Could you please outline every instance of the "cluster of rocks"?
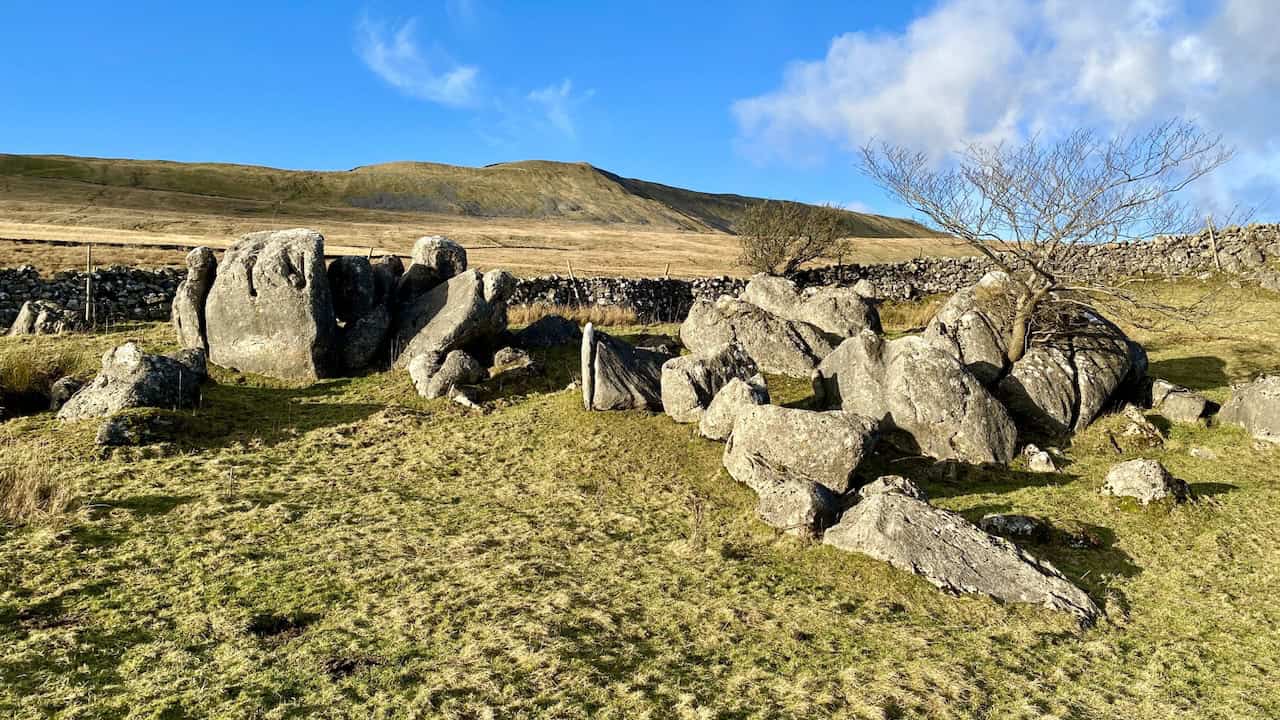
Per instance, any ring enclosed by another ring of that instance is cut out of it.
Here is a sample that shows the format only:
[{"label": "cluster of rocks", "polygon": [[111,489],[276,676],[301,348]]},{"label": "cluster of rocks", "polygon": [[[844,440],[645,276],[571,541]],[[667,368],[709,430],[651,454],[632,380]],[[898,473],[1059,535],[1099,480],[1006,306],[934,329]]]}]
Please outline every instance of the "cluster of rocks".
[{"label": "cluster of rocks", "polygon": [[[850,288],[802,289],[784,278],[753,276],[739,295],[695,301],[679,333],[690,354],[674,357],[661,349],[633,347],[588,326],[582,342],[583,405],[589,410],[660,409],[679,423],[697,423],[701,436],[726,442],[723,463],[729,474],[756,492],[758,516],[778,529],[871,556],[920,575],[947,591],[984,593],[1007,601],[1028,602],[1067,611],[1090,623],[1098,612],[1090,598],[1055,569],[997,535],[1036,537],[1044,525],[1015,515],[984,518],[985,529],[932,505],[912,481],[891,475],[859,488],[856,474],[867,456],[882,449],[949,462],[1005,465],[1021,454],[1032,472],[1058,472],[1055,456],[1022,440],[1021,430],[1064,437],[1087,426],[1105,410],[1134,399],[1171,416],[1174,422],[1201,422],[1212,406],[1192,391],[1160,381],[1146,381],[1147,361],[1143,349],[1090,308],[1073,306],[1054,311],[1055,332],[1034,335],[1019,360],[1009,362],[1007,347],[1015,289],[1007,275],[994,271],[952,296],[921,334],[891,339],[882,334],[875,301]],[[1153,461],[1141,460],[1117,466],[1108,477],[1103,494],[1134,497],[1143,504],[1166,498],[1186,499],[1189,489]],[[811,379],[814,389],[815,409],[772,406],[762,372]]]},{"label": "cluster of rocks", "polygon": [[181,345],[207,351],[211,362],[229,368],[290,380],[306,381],[352,373],[382,364],[406,367],[418,390],[427,397],[440,397],[487,377],[487,370],[473,354],[491,358],[493,349],[485,347],[506,331],[506,305],[516,279],[501,269],[483,273],[468,269],[465,249],[443,237],[419,238],[407,269],[398,257],[340,257],[325,266],[324,237],[310,229],[249,233],[225,252],[220,265],[208,248],[197,248],[187,256],[188,273],[175,295],[171,317]]}]

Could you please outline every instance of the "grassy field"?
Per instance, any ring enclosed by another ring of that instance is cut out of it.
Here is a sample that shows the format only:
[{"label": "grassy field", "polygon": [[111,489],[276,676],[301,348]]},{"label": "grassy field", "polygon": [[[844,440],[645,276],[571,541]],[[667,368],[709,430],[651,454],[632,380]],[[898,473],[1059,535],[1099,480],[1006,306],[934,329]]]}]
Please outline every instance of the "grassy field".
[{"label": "grassy field", "polygon": [[[565,388],[577,359],[573,349],[551,353],[546,377],[487,387],[484,414],[416,397],[405,372],[332,380],[305,389],[219,371],[199,410],[182,412],[178,443],[104,454],[93,446],[94,422],[59,425],[47,413],[0,423],[0,472],[74,488],[73,509],[0,529],[0,715],[13,718],[348,717],[772,718],[777,717],[1248,718],[1280,715],[1280,479],[1280,450],[1257,446],[1234,428],[1173,428],[1164,450],[1116,454],[1105,439],[1115,420],[1105,419],[1077,438],[1062,476],[968,468],[958,483],[920,478],[937,503],[975,520],[988,511],[1016,511],[1045,516],[1058,528],[1052,541],[1028,547],[1084,586],[1107,613],[1093,630],[1041,609],[940,594],[924,581],[863,557],[782,536],[754,518],[754,496],[720,469],[721,446],[658,414],[583,412],[578,394]],[[1225,400],[1229,383],[1280,366],[1280,296],[1223,286],[1221,300],[1234,322],[1134,332],[1152,350],[1152,373]],[[90,375],[99,352],[132,336],[158,351],[171,346],[168,329],[157,324],[99,336],[0,340],[0,381],[25,367],[23,384],[40,383],[40,368],[65,366]],[[1144,509],[1097,494],[1110,464],[1139,454],[1159,458],[1199,496],[1189,504]],[[805,402],[807,387],[770,378],[777,402]],[[884,314],[895,330],[918,321],[920,308],[897,305]],[[1078,549],[1064,540],[1069,533],[1091,535],[1098,546]],[[1203,287],[1169,285],[1159,292],[1188,298]],[[1192,446],[1213,450],[1216,461],[1192,457]],[[619,328],[622,333],[672,331],[669,327]]]},{"label": "grassy field", "polygon": [[[339,172],[301,172],[249,166],[0,154],[0,266],[31,264],[51,271],[83,265],[83,249],[16,243],[3,239],[37,239],[95,243],[102,263],[181,265],[184,248],[202,244],[222,248],[248,231],[308,226],[325,233],[330,253],[364,254],[370,249],[407,255],[416,237],[442,233],[464,244],[477,268],[503,267],[519,274],[565,273],[572,262],[575,273],[628,276],[741,274],[736,237],[728,233],[753,197],[704,193],[623,178],[582,163],[519,162],[474,169],[428,163],[392,163]],[[919,256],[969,254],[964,247],[906,220],[849,212],[848,233],[860,239],[848,261],[887,261]]]}]

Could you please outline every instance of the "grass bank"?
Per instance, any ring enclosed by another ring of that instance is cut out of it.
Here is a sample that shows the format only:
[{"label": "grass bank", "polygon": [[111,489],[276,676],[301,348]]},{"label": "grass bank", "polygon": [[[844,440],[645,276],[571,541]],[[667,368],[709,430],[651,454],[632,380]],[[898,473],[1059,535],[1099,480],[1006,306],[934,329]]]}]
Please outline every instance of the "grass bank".
[{"label": "grass bank", "polygon": [[[1044,515],[1063,532],[1030,548],[1086,588],[1107,614],[1096,628],[1080,632],[1068,617],[980,598],[943,596],[924,581],[869,559],[781,536],[754,518],[754,496],[723,473],[719,446],[658,414],[586,412],[569,389],[577,354],[571,348],[547,356],[548,376],[488,387],[485,414],[416,397],[404,372],[334,380],[303,388],[219,371],[175,444],[103,454],[93,444],[94,422],[59,425],[48,413],[0,423],[0,466],[36,454],[48,476],[75,488],[79,504],[63,516],[0,528],[0,715],[17,718],[334,717],[782,717],[1235,718],[1279,715],[1280,626],[1280,450],[1259,448],[1235,428],[1172,428],[1166,448],[1152,453],[1197,492],[1195,503],[1141,509],[1097,494],[1108,466],[1124,458],[1105,441],[1106,419],[1079,437],[1060,476],[968,469],[955,483],[922,479],[936,503],[976,519],[991,511]],[[1231,382],[1280,365],[1280,296],[1226,287],[1221,297],[1234,323],[1133,332],[1151,348],[1153,373],[1225,400]],[[155,324],[105,336],[0,340],[0,366],[13,354],[95,356],[130,336],[159,351],[169,345],[168,328]],[[804,401],[804,384],[773,382],[779,401]],[[1077,548],[1062,538],[1088,533],[1094,546]],[[916,324],[921,313],[895,308],[902,325]],[[1170,285],[1160,292],[1185,297],[1200,288]],[[1209,448],[1217,460],[1191,457],[1190,447]],[[673,331],[668,327],[619,329],[621,333]]]}]

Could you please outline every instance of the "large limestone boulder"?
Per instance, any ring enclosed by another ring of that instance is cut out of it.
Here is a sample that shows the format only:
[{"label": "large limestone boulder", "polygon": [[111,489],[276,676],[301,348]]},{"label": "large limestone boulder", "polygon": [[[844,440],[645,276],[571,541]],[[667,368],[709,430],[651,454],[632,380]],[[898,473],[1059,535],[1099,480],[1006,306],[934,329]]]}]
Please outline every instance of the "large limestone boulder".
[{"label": "large limestone boulder", "polygon": [[461,245],[443,236],[429,236],[420,238],[415,242],[409,267],[398,276],[395,294],[397,308],[405,308],[436,287],[467,270],[468,264],[466,251]]},{"label": "large limestone boulder", "polygon": [[1150,503],[1168,498],[1183,500],[1189,496],[1189,487],[1185,482],[1174,478],[1159,461],[1152,459],[1136,459],[1114,465],[1109,471],[1104,481],[1101,494],[1122,497],[1132,497],[1144,506]]},{"label": "large limestone boulder", "polygon": [[199,398],[200,386],[206,378],[203,350],[188,350],[168,356],[146,354],[135,342],[129,342],[103,353],[100,373],[62,405],[57,417],[63,420],[75,420],[93,417],[104,417],[128,408],[149,407],[172,409],[194,406]]},{"label": "large limestone boulder", "polygon": [[770,400],[764,377],[758,374],[748,379],[732,378],[717,392],[699,420],[699,434],[706,438],[719,441],[726,441],[732,433],[737,417],[748,409],[756,406],[769,404]]},{"label": "large limestone boulder", "polygon": [[741,299],[784,319],[810,324],[827,333],[840,337],[849,337],[865,329],[881,332],[881,324],[876,306],[853,288],[837,287],[811,288],[802,292],[787,278],[758,273],[751,278],[741,295]]},{"label": "large limestone boulder", "polygon": [[1263,375],[1248,383],[1234,387],[1230,398],[1219,413],[1220,421],[1243,426],[1256,439],[1272,443],[1280,444],[1280,375]]},{"label": "large limestone boulder", "polygon": [[676,422],[687,423],[698,422],[720,389],[733,379],[745,380],[759,374],[755,363],[738,344],[727,344],[709,350],[671,359],[661,367],[661,393],[663,410]]},{"label": "large limestone boulder", "polygon": [[216,276],[217,260],[212,250],[206,247],[196,247],[186,255],[187,275],[177,287],[171,309],[171,319],[180,347],[208,351],[205,316],[205,303]]},{"label": "large limestone boulder", "polygon": [[920,576],[946,592],[984,594],[1008,602],[1028,603],[1073,614],[1084,624],[1092,624],[1100,612],[1086,593],[1074,585],[1053,566],[1026,553],[1010,542],[986,533],[959,515],[898,492],[881,492],[867,497],[845,513],[839,522],[824,533],[824,543],[846,551],[858,552]]},{"label": "large limestone boulder", "polygon": [[713,302],[702,300],[695,301],[679,332],[682,343],[695,353],[732,343],[741,345],[762,371],[796,377],[808,377],[814,368],[834,347],[832,340],[818,328],[807,323],[787,320],[742,300],[724,296]]},{"label": "large limestone boulder", "polygon": [[514,288],[514,277],[505,271],[495,270],[482,274],[474,270],[467,270],[438,285],[402,309],[396,332],[396,344],[403,362],[420,355],[438,353],[443,356],[456,349],[461,349],[471,344],[495,337],[506,329],[507,319],[506,302]]},{"label": "large limestone boulder", "polygon": [[584,407],[588,410],[661,410],[661,367],[673,356],[658,351],[634,347],[595,328],[589,322],[582,333],[581,357],[582,388]]},{"label": "large limestone boulder", "polygon": [[1140,345],[1129,340],[1120,329],[1091,308],[1075,304],[1044,304],[1035,321],[1037,330],[1021,358],[1012,364],[1007,361],[1007,351],[1020,288],[1015,280],[997,270],[984,276],[978,283],[955,293],[937,312],[922,335],[932,344],[954,356],[1004,403],[1017,420],[1045,433],[1060,435],[1085,428],[1105,409],[1133,390],[1146,372],[1146,356]]},{"label": "large limestone boulder", "polygon": [[210,361],[223,366],[289,380],[312,380],[329,376],[333,372],[331,358],[337,339],[337,328],[324,257],[324,238],[315,231],[303,229],[250,233],[226,251],[206,301],[205,309]]},{"label": "large limestone boulder", "polygon": [[891,341],[866,331],[845,341],[824,360],[813,375],[815,394],[821,406],[842,409],[883,421],[907,450],[939,459],[968,462],[1008,464],[1016,451],[1016,428],[1007,411],[957,359],[920,336],[910,336]]},{"label": "large limestone boulder", "polygon": [[815,481],[835,493],[844,493],[852,487],[854,471],[870,452],[877,438],[877,421],[852,412],[838,411],[821,412],[768,405],[761,405],[746,409],[738,415],[724,452],[723,463],[731,476],[753,488],[760,483],[755,473],[760,464],[754,460],[757,456],[768,464]]},{"label": "large limestone boulder", "polygon": [[336,358],[342,368],[353,371],[367,367],[385,348],[391,325],[390,296],[396,263],[379,262],[377,267],[365,257],[346,256],[335,259],[329,266],[328,274],[336,318],[339,324]]}]

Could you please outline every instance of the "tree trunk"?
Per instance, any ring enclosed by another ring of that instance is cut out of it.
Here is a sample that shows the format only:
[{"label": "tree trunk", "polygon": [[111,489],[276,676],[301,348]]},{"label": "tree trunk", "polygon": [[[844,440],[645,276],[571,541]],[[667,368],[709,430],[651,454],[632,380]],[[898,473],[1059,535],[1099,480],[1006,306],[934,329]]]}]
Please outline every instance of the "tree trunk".
[{"label": "tree trunk", "polygon": [[1045,287],[1020,296],[1017,310],[1012,321],[1006,351],[1006,359],[1011,363],[1017,362],[1025,353],[1030,322],[1038,305],[1049,293],[1049,288]]}]

